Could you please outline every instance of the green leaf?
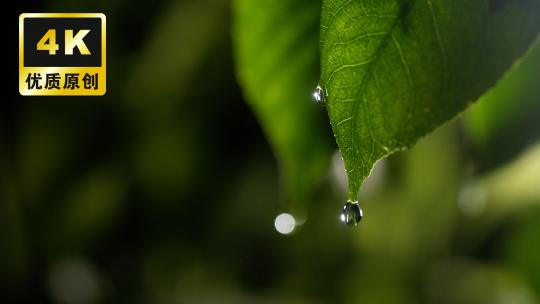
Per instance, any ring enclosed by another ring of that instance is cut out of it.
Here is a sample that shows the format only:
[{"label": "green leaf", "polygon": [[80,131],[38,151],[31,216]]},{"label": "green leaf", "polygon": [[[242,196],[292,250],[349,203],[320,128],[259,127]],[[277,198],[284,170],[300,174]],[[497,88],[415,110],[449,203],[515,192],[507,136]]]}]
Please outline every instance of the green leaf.
[{"label": "green leaf", "polygon": [[400,0],[365,1],[361,0],[324,0],[321,21],[321,78],[320,83],[327,93],[328,111],[333,130],[344,159],[349,179],[349,199],[355,200],[361,184],[377,160],[395,151],[409,147],[419,138],[453,117],[492,86],[513,61],[524,53],[537,35],[540,25],[540,2],[533,0],[494,0],[490,1],[468,0]]},{"label": "green leaf", "polygon": [[236,0],[233,4],[233,27],[232,31],[238,79],[243,88],[247,101],[255,113],[277,157],[280,169],[283,175],[290,201],[296,204],[306,199],[309,192],[321,177],[328,164],[331,149],[327,125],[324,121],[324,111],[310,99],[319,77],[318,36],[320,2],[311,0],[293,0],[283,1],[261,0]]}]

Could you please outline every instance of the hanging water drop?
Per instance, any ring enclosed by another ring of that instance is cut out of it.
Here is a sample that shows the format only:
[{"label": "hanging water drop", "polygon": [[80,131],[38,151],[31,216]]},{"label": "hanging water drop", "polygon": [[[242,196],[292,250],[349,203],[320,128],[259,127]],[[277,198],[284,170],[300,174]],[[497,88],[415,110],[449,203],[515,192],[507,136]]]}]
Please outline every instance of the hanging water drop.
[{"label": "hanging water drop", "polygon": [[343,208],[340,218],[343,223],[347,225],[357,225],[360,221],[362,218],[363,214],[362,210],[359,205],[358,202],[355,202],[347,201]]},{"label": "hanging water drop", "polygon": [[313,94],[313,99],[314,97],[315,102],[323,106],[326,105],[326,93],[324,89],[319,85],[318,85],[315,90]]}]

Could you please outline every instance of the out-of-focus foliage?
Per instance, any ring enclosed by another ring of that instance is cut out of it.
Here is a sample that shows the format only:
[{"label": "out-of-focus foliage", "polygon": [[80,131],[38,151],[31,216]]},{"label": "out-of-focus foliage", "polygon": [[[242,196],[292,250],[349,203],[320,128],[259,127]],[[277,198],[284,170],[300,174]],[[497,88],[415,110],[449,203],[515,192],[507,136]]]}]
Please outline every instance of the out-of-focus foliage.
[{"label": "out-of-focus foliage", "polygon": [[540,65],[540,40],[534,44],[526,55],[516,63],[514,68],[507,72],[504,78],[499,81],[496,86],[483,96],[479,100],[467,113],[465,119],[469,133],[475,142],[485,142],[498,135],[498,131],[503,127],[520,118],[519,114],[523,112],[528,112],[538,104],[538,96],[540,96],[540,88],[537,84],[540,76],[540,72],[538,68]]},{"label": "out-of-focus foliage", "polygon": [[238,78],[244,89],[247,102],[252,106],[269,140],[272,144],[280,164],[287,190],[287,198],[293,205],[306,204],[314,187],[320,180],[327,167],[331,151],[327,123],[323,118],[323,110],[313,105],[312,94],[315,88],[319,73],[318,31],[319,27],[320,1],[305,0],[283,1],[271,1],[238,0],[233,2],[233,26],[232,33],[235,48]]},{"label": "out-of-focus foliage", "polygon": [[[278,235],[273,226],[275,216],[284,209],[279,197],[278,168],[271,149],[236,80],[229,26],[232,20],[226,1],[76,1],[24,2],[13,20],[22,12],[55,11],[101,11],[108,16],[108,95],[97,98],[25,98],[17,95],[16,86],[0,111],[0,303],[319,303],[539,303],[540,297],[538,221],[540,217],[537,166],[540,162],[538,143],[519,143],[519,152],[499,158],[502,149],[484,150],[460,120],[449,123],[421,141],[408,152],[395,154],[379,162],[361,190],[365,219],[354,229],[341,225],[338,218],[346,191],[346,181],[340,157],[336,154],[330,172],[323,175],[308,204],[305,221],[298,223],[291,235]],[[512,110],[526,123],[503,128],[508,134],[533,136],[539,130],[532,127],[540,112],[535,106]],[[175,35],[171,48],[177,48],[176,56],[162,35]],[[191,21],[189,28],[162,28],[184,24],[180,19]],[[179,40],[189,36],[205,40],[183,43]],[[483,164],[487,157],[499,157],[489,167]],[[505,135],[499,147],[513,142]],[[144,75],[151,79],[152,87],[144,83]],[[160,94],[161,80],[168,94]],[[515,104],[521,97],[503,100]],[[177,77],[178,89],[169,87]],[[323,110],[313,103],[314,113]],[[540,99],[529,96],[535,105]]]},{"label": "out-of-focus foliage", "polygon": [[[509,160],[517,155],[527,146],[540,138],[540,120],[536,119],[540,106],[540,87],[537,82],[540,77],[540,40],[537,40],[526,56],[519,60],[511,70],[499,82],[465,113],[464,121],[469,140],[474,150],[478,150],[477,154],[481,155],[481,169],[485,170]],[[488,151],[497,149],[499,153],[488,153]],[[525,128],[529,132],[520,132]]]}]

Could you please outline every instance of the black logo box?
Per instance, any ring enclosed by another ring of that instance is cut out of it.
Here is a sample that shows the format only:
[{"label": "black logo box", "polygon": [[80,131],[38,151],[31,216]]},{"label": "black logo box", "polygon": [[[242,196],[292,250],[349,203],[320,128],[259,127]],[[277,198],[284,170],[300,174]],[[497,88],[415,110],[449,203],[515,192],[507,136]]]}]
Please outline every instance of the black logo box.
[{"label": "black logo box", "polygon": [[[101,67],[102,49],[101,43],[102,39],[102,28],[101,19],[89,17],[85,18],[40,18],[24,17],[24,67]],[[78,31],[85,29],[91,31],[83,38],[84,42],[91,53],[90,55],[81,55],[79,50],[76,46],[73,51],[73,55],[64,55],[65,38],[64,35],[66,29],[72,29],[74,37]],[[56,43],[60,46],[55,55],[50,55],[48,51],[38,51],[36,45],[49,29],[56,29]]]}]

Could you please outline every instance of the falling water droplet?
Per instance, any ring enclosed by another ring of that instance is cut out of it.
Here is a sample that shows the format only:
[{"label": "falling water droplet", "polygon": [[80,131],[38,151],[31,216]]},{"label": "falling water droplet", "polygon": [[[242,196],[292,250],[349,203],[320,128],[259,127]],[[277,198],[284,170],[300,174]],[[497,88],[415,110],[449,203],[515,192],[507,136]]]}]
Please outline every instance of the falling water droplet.
[{"label": "falling water droplet", "polygon": [[315,89],[314,94],[313,92],[313,97],[316,103],[321,104],[319,105],[325,106],[326,104],[326,92],[319,84]]},{"label": "falling water droplet", "polygon": [[277,231],[282,234],[290,234],[295,229],[297,222],[296,224],[296,220],[291,214],[285,213],[281,213],[275,218],[275,222],[274,223],[276,231]]},{"label": "falling water droplet", "polygon": [[340,218],[343,223],[347,225],[357,225],[360,221],[362,218],[363,214],[362,210],[359,205],[358,202],[354,202],[348,201],[344,206]]}]

